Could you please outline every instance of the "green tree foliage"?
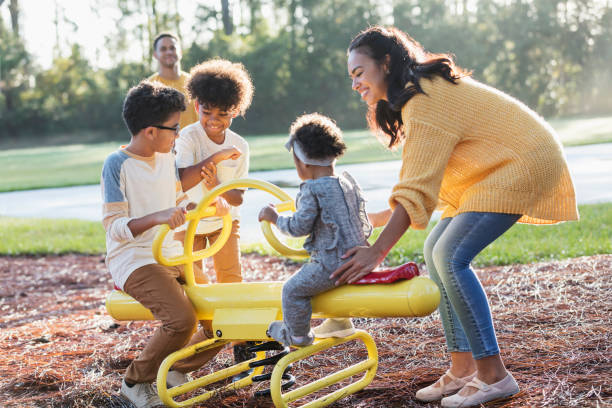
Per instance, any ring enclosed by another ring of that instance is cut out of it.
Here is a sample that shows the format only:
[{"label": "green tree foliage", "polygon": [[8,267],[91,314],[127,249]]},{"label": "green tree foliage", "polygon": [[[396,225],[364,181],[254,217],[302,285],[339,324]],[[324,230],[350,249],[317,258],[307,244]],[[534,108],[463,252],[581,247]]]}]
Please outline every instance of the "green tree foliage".
[{"label": "green tree foliage", "polygon": [[[425,2],[409,0],[394,7],[395,24],[410,33],[428,49],[437,52],[455,53],[460,65],[473,71],[476,77],[511,94],[546,116],[569,114],[611,112],[612,104],[599,96],[602,85],[609,93],[611,52],[610,41],[610,9],[597,0],[541,0],[501,2],[493,0],[478,0],[473,11],[460,7],[452,7],[452,2],[441,0]],[[599,81],[592,80],[594,75],[599,76]]]},{"label": "green tree foliage", "polygon": [[22,95],[29,86],[28,82],[33,70],[31,63],[31,58],[22,41],[16,33],[10,30],[5,25],[0,18],[0,120],[3,124],[4,130],[7,134],[15,133],[20,127],[20,123],[28,120],[32,114],[31,108],[27,104],[22,98]]},{"label": "green tree foliage", "polygon": [[[277,16],[278,20],[260,20],[254,25],[248,20],[243,30],[235,30],[232,35],[225,35],[223,27],[215,22],[219,15],[208,7],[202,9],[203,25],[211,25],[215,28],[214,35],[205,48],[195,43],[186,51],[183,61],[187,67],[211,57],[220,57],[242,62],[252,75],[256,89],[254,102],[243,120],[237,120],[234,126],[239,130],[250,133],[283,132],[287,130],[292,120],[301,113],[316,111],[330,115],[346,127],[353,128],[364,126],[364,108],[351,89],[346,69],[346,47],[357,31],[367,26],[370,18],[377,22],[380,17],[372,13],[375,4],[364,1],[357,6],[350,1],[304,1],[301,8],[295,7],[293,18],[288,12]],[[291,2],[285,5],[287,11],[291,10]],[[255,26],[255,32],[247,31]]]},{"label": "green tree foliage", "polygon": [[[114,5],[118,11],[114,32],[107,36],[107,45],[113,56],[114,68],[100,70],[84,58],[81,48],[75,44],[68,56],[57,56],[50,68],[41,69],[34,66],[21,38],[0,20],[0,117],[5,125],[0,131],[0,140],[17,134],[98,129],[116,133],[124,128],[120,118],[121,104],[127,89],[149,75],[155,67],[151,58],[151,40],[158,31],[189,32],[194,40],[184,44],[183,70],[208,58],[219,57],[242,62],[252,75],[256,89],[253,105],[244,117],[236,120],[233,127],[245,134],[284,132],[295,117],[305,112],[317,111],[332,116],[345,129],[365,127],[364,106],[351,89],[346,70],[346,48],[354,34],[372,24],[393,24],[410,34],[432,52],[453,53],[461,66],[473,71],[476,78],[511,94],[546,116],[609,113],[612,109],[612,6],[600,0],[367,0],[220,0],[199,2],[193,27],[181,29],[180,1],[162,2],[154,0],[95,1],[97,5]],[[134,55],[132,44],[140,45],[141,54]]]}]

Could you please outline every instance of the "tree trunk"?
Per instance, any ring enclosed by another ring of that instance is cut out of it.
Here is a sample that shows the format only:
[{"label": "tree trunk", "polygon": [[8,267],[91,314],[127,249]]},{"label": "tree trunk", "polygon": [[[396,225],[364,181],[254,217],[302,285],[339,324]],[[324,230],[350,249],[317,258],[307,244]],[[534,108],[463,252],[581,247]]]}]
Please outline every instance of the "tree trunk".
[{"label": "tree trunk", "polygon": [[251,0],[248,2],[249,6],[249,14],[250,18],[249,25],[249,30],[252,35],[255,31],[256,31],[260,12],[261,4],[260,0]]},{"label": "tree trunk", "polygon": [[174,22],[175,26],[176,34],[178,37],[182,46],[183,40],[182,42],[182,37],[180,27],[181,18],[179,12],[178,0],[174,0]]},{"label": "tree trunk", "polygon": [[[146,31],[148,38],[146,42],[148,44],[147,48],[148,52],[148,56],[146,64],[150,68],[153,56],[152,43],[153,39],[156,34],[153,33],[152,20],[151,15],[149,11],[150,0],[144,0],[144,10],[146,10],[146,16],[147,20],[144,28]],[[144,36],[144,30],[143,33]]]},{"label": "tree trunk", "polygon": [[19,7],[18,0],[11,0],[9,4],[9,11],[10,13],[12,30],[16,37],[19,37],[19,14],[20,12]]},{"label": "tree trunk", "polygon": [[156,6],[157,1],[155,0],[151,0],[151,12],[153,23],[155,35],[157,35],[160,31],[159,17]]},{"label": "tree trunk", "polygon": [[60,19],[59,12],[59,7],[60,7],[57,0],[56,0],[54,10],[55,8],[55,17],[53,21],[55,28],[55,42],[54,57],[60,57],[61,55],[60,41],[59,30]]},{"label": "tree trunk", "polygon": [[297,4],[297,0],[290,0],[289,7],[289,25],[291,30],[290,35],[290,48],[289,67],[290,75],[293,77],[295,69],[296,47],[296,39],[297,21],[296,16]]},{"label": "tree trunk", "polygon": [[223,23],[224,31],[226,35],[231,35],[233,31],[232,16],[231,16],[229,0],[221,0],[222,12],[222,19]]}]

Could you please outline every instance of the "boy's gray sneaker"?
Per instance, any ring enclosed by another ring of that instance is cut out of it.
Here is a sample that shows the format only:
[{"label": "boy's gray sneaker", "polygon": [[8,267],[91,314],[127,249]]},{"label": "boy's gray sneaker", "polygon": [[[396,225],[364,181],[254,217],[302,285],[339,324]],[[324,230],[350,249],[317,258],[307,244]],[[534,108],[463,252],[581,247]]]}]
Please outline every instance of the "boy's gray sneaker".
[{"label": "boy's gray sneaker", "polygon": [[167,375],[166,380],[167,387],[170,388],[178,386],[186,383],[190,381],[191,381],[191,379],[189,375],[175,370],[170,370]]},{"label": "boy's gray sneaker", "polygon": [[129,400],[137,408],[142,408],[163,407],[165,406],[159,398],[157,392],[151,383],[138,383],[129,388],[123,379],[120,393],[123,397]]}]

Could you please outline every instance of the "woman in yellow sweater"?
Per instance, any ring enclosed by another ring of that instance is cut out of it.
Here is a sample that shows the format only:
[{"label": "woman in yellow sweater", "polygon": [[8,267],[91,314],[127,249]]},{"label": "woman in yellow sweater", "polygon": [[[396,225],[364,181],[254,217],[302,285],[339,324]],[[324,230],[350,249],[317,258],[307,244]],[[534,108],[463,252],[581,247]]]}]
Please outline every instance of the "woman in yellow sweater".
[{"label": "woman in yellow sweater", "polygon": [[356,281],[379,265],[392,247],[408,228],[422,229],[426,227],[435,208],[443,209],[442,217],[425,241],[424,254],[430,277],[438,284],[442,296],[439,309],[451,360],[450,368],[437,382],[417,392],[416,398],[423,401],[442,400],[442,407],[465,407],[518,393],[518,385],[502,362],[486,294],[470,264],[473,258],[517,222],[536,224],[548,224],[578,219],[574,190],[561,146],[552,129],[539,116],[517,100],[470,78],[448,55],[427,53],[415,40],[396,28],[372,27],[357,35],[348,48],[348,69],[353,88],[368,105],[368,121],[371,129],[392,148],[403,144],[402,165],[398,181],[389,200],[391,209],[368,215],[375,226],[386,226],[373,246],[352,248],[344,256],[353,258],[332,274],[339,284]]}]

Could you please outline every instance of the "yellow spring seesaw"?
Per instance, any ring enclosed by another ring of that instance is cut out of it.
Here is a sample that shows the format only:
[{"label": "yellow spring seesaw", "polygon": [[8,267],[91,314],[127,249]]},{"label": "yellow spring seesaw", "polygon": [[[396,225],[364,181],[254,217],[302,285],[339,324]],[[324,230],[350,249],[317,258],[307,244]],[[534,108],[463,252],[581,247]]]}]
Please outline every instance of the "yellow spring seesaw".
[{"label": "yellow spring seesaw", "polygon": [[[184,348],[169,355],[160,366],[157,377],[157,387],[160,399],[169,407],[184,407],[208,400],[218,393],[243,388],[263,379],[270,380],[270,395],[276,407],[288,407],[292,402],[363,372],[361,379],[301,406],[308,407],[323,407],[364,388],[375,378],[378,362],[377,348],[371,336],[361,329],[347,338],[316,339],[312,345],[285,352],[271,358],[266,356],[266,344],[273,344],[265,332],[271,322],[282,319],[281,300],[282,282],[229,283],[197,285],[194,280],[193,263],[216,253],[225,243],[231,230],[231,215],[223,216],[223,228],[219,238],[208,248],[193,252],[193,242],[197,224],[201,218],[214,216],[214,208],[210,206],[218,195],[235,188],[257,188],[272,194],[282,202],[276,204],[277,211],[295,211],[294,202],[288,194],[273,184],[255,179],[239,179],[221,184],[207,194],[193,211],[187,214],[187,225],[183,255],[166,259],[161,252],[162,243],[169,230],[168,224],[159,229],[153,245],[153,254],[158,263],[165,265],[185,265],[185,292],[193,304],[199,320],[212,320],[214,338]],[[417,277],[388,284],[364,285],[345,285],[316,296],[312,299],[313,318],[344,317],[396,317],[425,316],[433,312],[439,304],[440,294],[434,282],[425,277]],[[254,341],[262,344],[253,348],[257,351],[255,358],[192,380],[182,385],[168,389],[166,383],[167,373],[175,362],[201,352],[235,341]],[[354,340],[362,341],[367,351],[367,359],[293,390],[284,392],[294,381],[286,374],[290,364],[336,346]],[[124,292],[115,290],[108,295],[106,305],[109,315],[118,320],[154,320],[153,314]],[[275,237],[268,222],[262,222],[262,229],[266,238],[273,248],[288,257],[305,258],[309,255],[302,249],[290,248]],[[255,368],[247,377],[216,389],[204,391],[193,397],[179,401],[175,398],[250,369]],[[271,374],[261,375],[266,364],[275,364]]]}]

